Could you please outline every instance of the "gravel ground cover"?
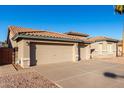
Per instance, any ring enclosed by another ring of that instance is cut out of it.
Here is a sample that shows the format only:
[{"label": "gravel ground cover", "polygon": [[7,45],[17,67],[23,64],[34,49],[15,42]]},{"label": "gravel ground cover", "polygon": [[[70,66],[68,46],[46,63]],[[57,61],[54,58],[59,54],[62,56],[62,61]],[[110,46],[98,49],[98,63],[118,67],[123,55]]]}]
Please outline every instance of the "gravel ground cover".
[{"label": "gravel ground cover", "polygon": [[42,76],[36,72],[22,72],[20,73],[21,72],[14,74],[9,74],[0,76],[0,87],[3,88],[57,88],[58,86],[49,80]]}]

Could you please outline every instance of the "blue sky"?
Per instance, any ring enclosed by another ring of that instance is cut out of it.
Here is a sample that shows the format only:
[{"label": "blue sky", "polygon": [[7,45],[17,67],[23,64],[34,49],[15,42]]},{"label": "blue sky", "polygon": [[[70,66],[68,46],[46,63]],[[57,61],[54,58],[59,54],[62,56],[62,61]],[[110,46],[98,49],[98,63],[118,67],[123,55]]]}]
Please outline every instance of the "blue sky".
[{"label": "blue sky", "polygon": [[29,28],[38,29],[48,30],[50,31],[63,33],[69,31],[73,31],[85,33],[89,34],[92,36],[107,36],[118,39],[121,39],[122,30],[123,30],[124,16],[121,16],[117,14],[114,14],[114,11],[113,6],[94,6],[96,5],[90,6],[85,5],[83,6],[46,6],[40,5],[42,6],[0,6],[0,41],[2,41],[6,40],[7,36],[7,32],[8,26],[14,25],[17,26],[25,27]]}]

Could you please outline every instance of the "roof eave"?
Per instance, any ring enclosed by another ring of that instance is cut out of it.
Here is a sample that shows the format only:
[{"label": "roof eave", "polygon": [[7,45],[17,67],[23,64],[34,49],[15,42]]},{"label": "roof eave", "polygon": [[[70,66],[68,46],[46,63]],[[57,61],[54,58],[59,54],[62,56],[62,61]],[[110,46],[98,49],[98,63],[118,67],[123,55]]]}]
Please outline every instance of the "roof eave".
[{"label": "roof eave", "polygon": [[112,42],[118,42],[118,40],[107,40],[105,41]]},{"label": "roof eave", "polygon": [[17,40],[19,38],[32,39],[45,40],[51,40],[64,41],[76,42],[80,42],[81,44],[81,42],[87,44],[89,44],[89,42],[86,42],[82,40],[77,40],[65,38],[56,38],[50,37],[38,36],[24,35],[20,34],[16,34],[12,39],[13,40]]},{"label": "roof eave", "polygon": [[[95,42],[105,41],[112,42],[118,42],[118,40],[96,40]],[[92,43],[94,43],[93,41]]]},{"label": "roof eave", "polygon": [[86,44],[91,44],[93,42],[83,42]]}]

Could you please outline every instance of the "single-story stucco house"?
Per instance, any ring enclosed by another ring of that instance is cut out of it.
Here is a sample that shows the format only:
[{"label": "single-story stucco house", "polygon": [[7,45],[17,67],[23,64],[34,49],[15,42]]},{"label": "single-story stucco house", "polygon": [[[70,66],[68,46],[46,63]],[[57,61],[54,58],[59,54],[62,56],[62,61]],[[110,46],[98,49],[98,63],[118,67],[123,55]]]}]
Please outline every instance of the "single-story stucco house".
[{"label": "single-story stucco house", "polygon": [[88,36],[90,35],[76,32],[72,32],[60,33],[46,31],[42,30],[38,30],[27,28],[18,27],[14,26],[10,26],[8,29],[8,35],[7,40],[8,46],[9,48],[13,48],[15,51],[15,62],[13,63],[21,65],[23,68],[27,68],[31,66],[38,65],[54,63],[67,62],[79,62],[82,60],[86,60],[96,58],[101,58],[116,57],[118,53],[117,54],[118,50],[117,46],[118,40],[106,37],[100,36],[89,38]]},{"label": "single-story stucco house", "polygon": [[52,32],[41,30],[34,30],[34,29],[18,27],[14,26],[10,26],[8,29],[8,33],[7,42],[10,48],[13,48],[17,50],[15,62],[15,64],[18,64],[25,68],[36,65],[47,64],[53,63],[68,62],[76,62],[80,60],[85,60],[90,59],[90,48],[89,44],[91,44],[87,41],[87,37],[90,35],[80,33],[68,32],[63,34]]},{"label": "single-story stucco house", "polygon": [[90,44],[91,52],[90,50],[91,56],[91,58],[106,58],[110,57],[108,58],[112,57],[116,57],[117,55],[117,44],[118,40],[107,37],[101,36],[98,36],[90,38],[89,37],[88,41],[93,43]]}]

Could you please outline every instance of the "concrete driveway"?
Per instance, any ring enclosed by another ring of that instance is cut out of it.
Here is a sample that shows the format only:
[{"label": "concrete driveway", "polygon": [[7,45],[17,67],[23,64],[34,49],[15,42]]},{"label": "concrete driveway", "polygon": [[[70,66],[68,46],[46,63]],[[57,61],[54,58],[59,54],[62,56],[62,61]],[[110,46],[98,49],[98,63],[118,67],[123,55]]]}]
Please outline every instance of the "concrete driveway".
[{"label": "concrete driveway", "polygon": [[54,64],[44,65],[32,67],[32,69],[34,69],[39,73],[43,75],[49,79],[53,81],[62,87],[69,88],[102,88],[109,87],[107,88],[118,87],[124,87],[124,64],[118,64],[110,62],[108,62],[101,60],[92,60],[88,61],[82,61],[77,63],[71,62],[62,63]]}]

